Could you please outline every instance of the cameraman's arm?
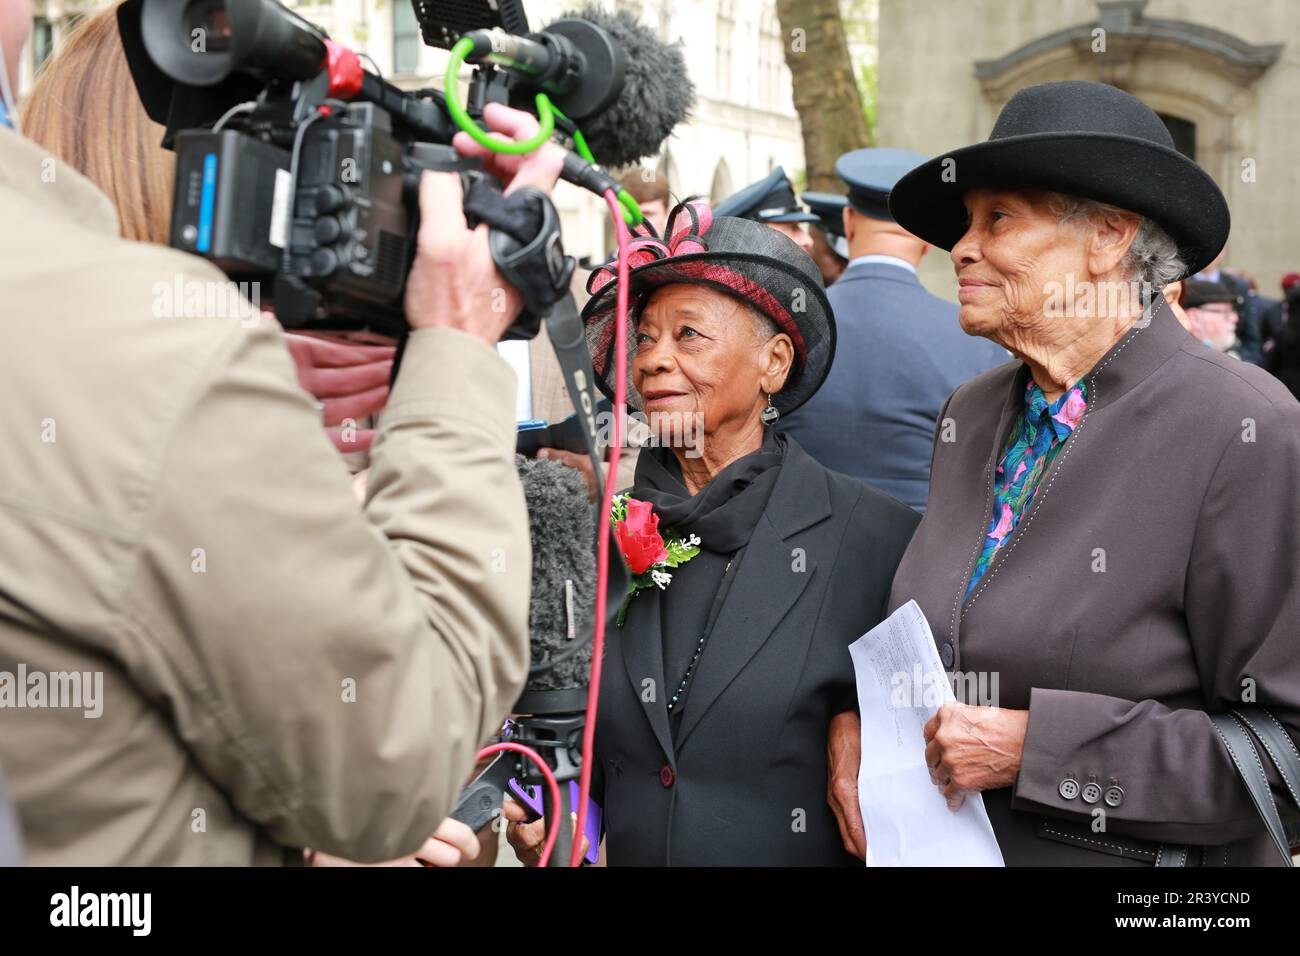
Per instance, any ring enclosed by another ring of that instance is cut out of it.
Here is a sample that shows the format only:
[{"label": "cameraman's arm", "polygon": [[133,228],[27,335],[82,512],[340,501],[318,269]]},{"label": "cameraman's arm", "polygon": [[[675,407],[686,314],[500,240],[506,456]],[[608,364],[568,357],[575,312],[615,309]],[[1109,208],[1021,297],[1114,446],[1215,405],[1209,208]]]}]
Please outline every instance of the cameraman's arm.
[{"label": "cameraman's arm", "polygon": [[132,671],[163,704],[197,760],[230,796],[239,812],[264,826],[276,840],[362,861],[390,859],[416,850],[446,815],[472,763],[478,742],[492,733],[515,701],[526,674],[530,562],[526,514],[513,463],[513,374],[490,348],[461,332],[435,328],[416,333],[376,441],[368,517],[359,512],[342,465],[295,378],[280,335],[265,321],[257,331],[236,330],[200,376],[204,381],[182,417],[149,505],[151,513],[127,593],[124,654],[143,658]]},{"label": "cameraman's arm", "polygon": [[[441,260],[463,280],[458,287],[428,285],[433,311],[413,334],[376,439],[366,516],[359,514],[341,462],[319,427],[318,415],[299,387],[280,332],[267,320],[254,329],[226,328],[190,375],[196,386],[177,413],[178,426],[153,487],[140,489],[150,511],[124,591],[120,652],[143,689],[161,704],[199,764],[226,791],[238,812],[263,825],[275,840],[362,861],[386,860],[416,851],[445,817],[473,762],[478,742],[493,733],[516,699],[526,675],[530,563],[527,517],[514,465],[513,373],[473,324],[506,327],[511,316],[492,312],[492,299],[469,290],[472,275],[501,284],[477,257],[487,244],[449,233],[461,250]],[[424,232],[412,284],[418,290],[430,266]]]}]

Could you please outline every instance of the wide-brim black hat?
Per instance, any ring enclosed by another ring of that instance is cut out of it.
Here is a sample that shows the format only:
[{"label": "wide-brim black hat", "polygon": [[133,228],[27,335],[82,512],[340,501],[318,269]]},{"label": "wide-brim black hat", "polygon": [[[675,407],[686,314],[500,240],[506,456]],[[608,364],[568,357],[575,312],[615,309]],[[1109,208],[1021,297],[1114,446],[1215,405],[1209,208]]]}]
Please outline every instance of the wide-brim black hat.
[{"label": "wide-brim black hat", "polygon": [[1027,87],[1017,92],[1003,108],[987,141],[935,157],[903,176],[889,193],[889,208],[898,223],[914,235],[949,251],[967,231],[967,213],[961,197],[970,189],[980,187],[1025,188],[1048,190],[1106,203],[1146,216],[1164,229],[1178,245],[1186,267],[1185,277],[1206,267],[1225,246],[1230,226],[1229,210],[1221,190],[1203,169],[1175,149],[1171,135],[1156,113],[1132,95],[1105,84],[1083,81],[1058,81]]},{"label": "wide-brim black hat", "polygon": [[[632,383],[631,364],[635,351],[631,324],[653,289],[672,284],[706,285],[740,299],[773,321],[777,328],[790,336],[794,345],[795,359],[782,391],[772,396],[772,403],[782,414],[792,411],[810,398],[824,382],[834,355],[836,335],[833,313],[825,294],[821,274],[814,261],[787,236],[759,222],[731,217],[713,218],[708,206],[697,202],[680,205],[669,216],[666,241],[650,236],[634,236],[630,248],[627,401],[631,409],[640,410],[643,404]],[[582,313],[599,389],[613,398],[616,369],[613,361],[617,295],[616,262],[600,265],[587,280],[591,298]]]}]

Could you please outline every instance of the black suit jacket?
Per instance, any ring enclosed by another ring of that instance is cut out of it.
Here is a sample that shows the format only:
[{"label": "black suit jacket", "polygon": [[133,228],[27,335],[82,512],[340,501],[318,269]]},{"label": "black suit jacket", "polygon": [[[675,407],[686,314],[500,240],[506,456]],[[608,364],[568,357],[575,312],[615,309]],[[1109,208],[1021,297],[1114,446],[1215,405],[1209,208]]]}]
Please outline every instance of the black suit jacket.
[{"label": "black suit jacket", "polygon": [[833,714],[856,707],[852,664],[846,647],[881,620],[894,573],[920,516],[880,491],[820,466],[792,440],[769,503],[735,569],[732,584],[697,669],[675,747],[670,734],[661,641],[643,622],[660,611],[657,594],[643,591],[632,600],[624,627],[609,632],[603,665],[593,793],[603,809],[610,865],[863,865],[845,852],[826,798],[828,725]]}]

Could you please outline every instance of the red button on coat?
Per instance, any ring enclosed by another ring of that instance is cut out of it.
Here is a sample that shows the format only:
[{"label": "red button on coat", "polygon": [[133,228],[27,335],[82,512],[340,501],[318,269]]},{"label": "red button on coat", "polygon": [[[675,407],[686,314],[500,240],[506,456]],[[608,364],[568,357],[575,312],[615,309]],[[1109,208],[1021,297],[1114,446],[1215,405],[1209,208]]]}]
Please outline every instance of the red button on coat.
[{"label": "red button on coat", "polygon": [[661,768],[660,775],[660,780],[663,787],[668,788],[673,786],[675,779],[675,774],[671,766],[665,765]]}]

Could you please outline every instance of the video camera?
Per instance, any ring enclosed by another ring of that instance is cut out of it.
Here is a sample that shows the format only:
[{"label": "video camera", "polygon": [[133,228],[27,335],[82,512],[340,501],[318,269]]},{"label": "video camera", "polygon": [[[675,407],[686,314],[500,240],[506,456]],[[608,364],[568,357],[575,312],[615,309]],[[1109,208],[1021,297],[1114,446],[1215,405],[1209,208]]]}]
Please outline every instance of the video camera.
[{"label": "video camera", "polygon": [[[406,333],[402,297],[419,226],[418,183],[422,170],[460,172],[469,224],[489,222],[493,258],[504,277],[522,293],[527,305],[506,337],[535,336],[540,316],[566,292],[574,265],[561,246],[558,215],[546,194],[531,188],[503,196],[495,180],[449,146],[458,126],[441,90],[403,91],[361,67],[360,57],[275,0],[129,0],[119,11],[119,22],[133,77],[150,116],[168,127],[164,143],[177,153],[170,242],[173,247],[207,258],[234,279],[268,282],[278,319],[287,328],[367,329],[398,338]],[[625,56],[606,30],[584,19],[563,18],[537,34],[529,34],[521,0],[412,0],[426,42],[449,48],[468,34],[461,58],[478,64],[464,111],[477,120],[488,101],[520,106],[544,92],[568,125],[606,110],[622,92]],[[566,177],[599,192],[616,185],[602,170],[575,157],[565,162]]]}]

